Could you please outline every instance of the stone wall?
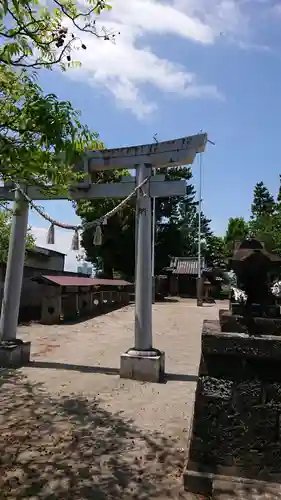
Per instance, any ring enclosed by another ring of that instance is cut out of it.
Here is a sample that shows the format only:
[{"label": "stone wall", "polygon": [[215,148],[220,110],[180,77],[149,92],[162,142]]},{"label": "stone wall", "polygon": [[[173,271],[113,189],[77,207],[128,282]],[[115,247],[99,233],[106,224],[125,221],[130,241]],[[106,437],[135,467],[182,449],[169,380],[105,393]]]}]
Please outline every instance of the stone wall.
[{"label": "stone wall", "polygon": [[211,481],[218,475],[247,478],[281,483],[281,337],[268,335],[252,337],[242,333],[225,333],[220,331],[219,321],[204,321],[202,335],[202,350],[190,440],[189,456],[185,479],[186,487],[198,493],[206,492],[204,481]]}]

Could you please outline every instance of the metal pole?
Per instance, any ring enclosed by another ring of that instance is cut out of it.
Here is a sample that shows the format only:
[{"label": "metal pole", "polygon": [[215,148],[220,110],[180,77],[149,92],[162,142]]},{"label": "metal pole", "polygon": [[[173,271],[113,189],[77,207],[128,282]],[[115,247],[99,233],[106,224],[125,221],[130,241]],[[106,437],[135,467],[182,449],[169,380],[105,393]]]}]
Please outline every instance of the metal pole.
[{"label": "metal pole", "polygon": [[12,218],[12,223],[9,246],[8,258],[7,262],[3,297],[2,304],[0,324],[0,341],[7,340],[11,340],[16,338],[16,334],[18,322],[23,274],[24,267],[25,253],[26,235],[28,224],[28,203],[17,189],[15,193],[15,200],[13,206],[14,214]]},{"label": "metal pole", "polygon": [[201,274],[201,222],[202,200],[202,158],[200,153],[199,158],[199,192],[198,215],[198,267],[197,290],[197,306],[203,306],[203,286]]},{"label": "metal pole", "polygon": [[137,210],[136,208],[135,215],[135,269],[134,267],[135,282],[136,284],[136,275],[137,257],[137,250],[138,240],[137,236],[138,232],[138,221],[137,214]]},{"label": "metal pole", "polygon": [[[142,351],[150,351],[152,348],[152,281],[151,252],[152,244],[151,217],[151,199],[149,195],[149,183],[146,183],[142,189],[138,191],[137,197],[136,208],[138,224],[137,225],[137,239],[138,243],[137,252],[136,278],[135,289],[135,350]],[[151,166],[142,164],[137,167],[137,186],[147,177],[151,174]]]},{"label": "metal pole", "polygon": [[[137,259],[138,241],[138,217],[137,204],[136,202],[135,213],[135,261],[134,274],[135,290],[135,294],[136,292],[136,288],[137,270]],[[136,178],[136,182],[137,182],[138,174],[137,166],[136,165],[135,174]],[[138,195],[137,196],[138,198]]]},{"label": "metal pole", "polygon": [[[152,276],[152,301],[154,304],[155,300],[155,247],[156,227],[156,215],[155,211],[156,205],[156,201],[155,197],[153,197],[152,202],[152,254],[151,258]],[[156,170],[157,169],[153,168],[153,177],[156,173]]]},{"label": "metal pole", "polygon": [[[155,209],[156,205],[156,199],[157,198],[153,197],[152,202],[152,259],[151,263],[152,267],[152,303],[155,303],[156,290],[155,289],[155,247],[156,217]],[[158,144],[158,135],[156,132],[153,137],[154,141]],[[152,176],[156,175],[156,168],[152,168]]]},{"label": "metal pole", "polygon": [[198,278],[201,278],[201,221],[202,201],[202,158],[200,153],[199,158],[199,195],[198,216]]}]

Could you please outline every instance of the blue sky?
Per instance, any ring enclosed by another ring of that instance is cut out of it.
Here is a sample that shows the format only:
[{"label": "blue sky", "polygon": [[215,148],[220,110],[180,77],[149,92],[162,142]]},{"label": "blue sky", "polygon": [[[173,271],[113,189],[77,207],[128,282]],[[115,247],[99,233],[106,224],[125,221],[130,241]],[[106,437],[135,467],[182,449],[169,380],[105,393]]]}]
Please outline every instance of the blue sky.
[{"label": "blue sky", "polygon": [[[70,100],[75,108],[81,110],[83,120],[91,129],[99,132],[101,140],[110,148],[152,142],[153,135],[157,132],[159,140],[166,140],[196,133],[202,128],[217,145],[209,146],[203,158],[204,177],[203,184],[204,211],[212,220],[212,229],[219,235],[224,233],[229,217],[234,216],[248,217],[254,184],[262,179],[274,194],[278,191],[281,168],[279,154],[281,119],[281,2],[271,0],[131,0],[112,0],[112,13],[102,16],[98,29],[104,26],[109,30],[120,33],[115,44],[98,40],[85,35],[86,51],[79,51],[77,57],[82,63],[81,67],[63,74],[58,71],[42,73],[40,80],[45,92],[55,92],[61,99]],[[52,216],[71,223],[78,220],[70,204],[63,202],[48,202],[44,206]],[[40,244],[44,243],[46,223],[31,212],[30,221]],[[56,248],[67,252],[71,236],[59,230]],[[198,169],[195,162],[193,169],[194,185],[198,185]],[[76,267],[74,255],[70,254],[68,268]]]}]

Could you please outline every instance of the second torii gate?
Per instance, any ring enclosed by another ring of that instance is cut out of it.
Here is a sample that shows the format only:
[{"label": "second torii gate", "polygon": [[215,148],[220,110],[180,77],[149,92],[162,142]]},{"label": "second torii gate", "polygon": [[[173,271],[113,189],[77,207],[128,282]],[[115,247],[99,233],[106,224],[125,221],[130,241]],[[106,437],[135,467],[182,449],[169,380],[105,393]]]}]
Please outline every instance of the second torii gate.
[{"label": "second torii gate", "polygon": [[[186,181],[165,181],[165,176],[159,175],[151,177],[153,167],[163,167],[192,164],[197,153],[204,152],[207,141],[207,134],[199,134],[171,141],[119,149],[88,151],[85,153],[83,167],[86,179],[68,193],[65,199],[71,198],[75,200],[84,199],[107,198],[125,198],[132,192],[135,187],[147,179],[142,188],[137,194],[136,209],[137,231],[137,251],[135,297],[135,339],[134,346],[121,356],[120,374],[122,377],[159,382],[164,374],[164,353],[154,348],[152,340],[152,283],[151,260],[151,197],[183,196],[186,191]],[[24,262],[25,244],[28,216],[28,204],[17,190],[16,194],[5,187],[0,187],[0,199],[14,200],[17,211],[13,218],[11,235],[5,282],[0,325],[0,350],[5,348],[5,342],[15,340],[18,319]],[[107,184],[95,184],[90,181],[91,173],[98,170],[125,169],[136,169],[136,177],[126,177],[126,182]],[[37,188],[32,186],[24,188],[27,195],[31,200],[57,199],[64,199],[60,196],[48,196]]]}]

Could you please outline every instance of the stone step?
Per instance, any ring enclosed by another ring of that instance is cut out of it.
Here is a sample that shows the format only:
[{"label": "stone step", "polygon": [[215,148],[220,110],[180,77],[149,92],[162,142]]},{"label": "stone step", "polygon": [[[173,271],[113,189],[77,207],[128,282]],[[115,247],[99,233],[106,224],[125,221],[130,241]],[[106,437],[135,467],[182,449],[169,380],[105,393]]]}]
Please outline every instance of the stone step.
[{"label": "stone step", "polygon": [[281,484],[269,483],[261,481],[243,479],[239,478],[233,479],[221,479],[213,481],[213,487],[212,498],[215,500],[277,500],[281,499]]}]

